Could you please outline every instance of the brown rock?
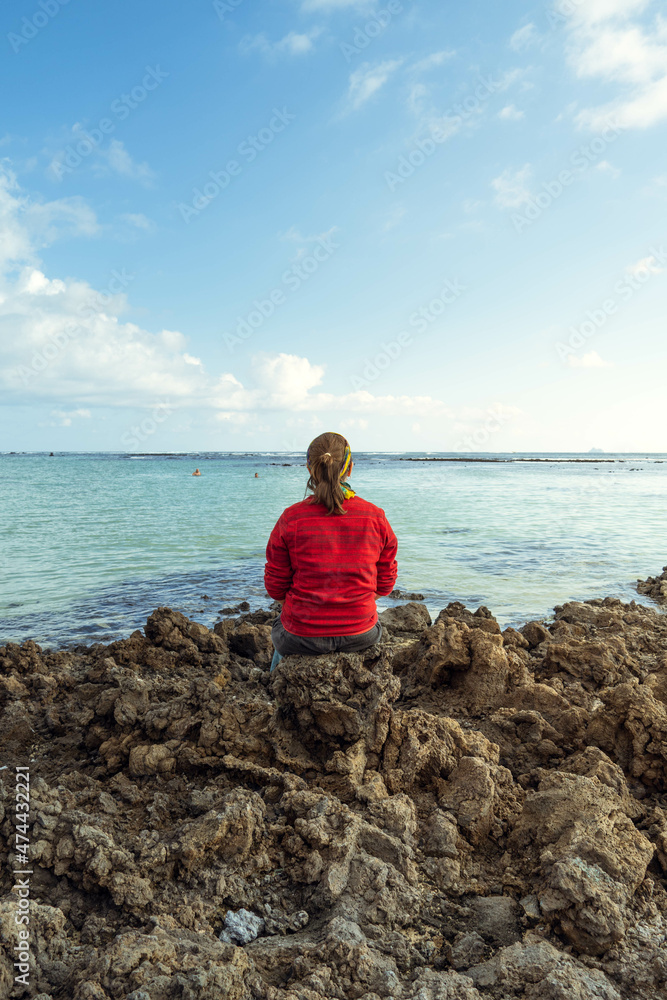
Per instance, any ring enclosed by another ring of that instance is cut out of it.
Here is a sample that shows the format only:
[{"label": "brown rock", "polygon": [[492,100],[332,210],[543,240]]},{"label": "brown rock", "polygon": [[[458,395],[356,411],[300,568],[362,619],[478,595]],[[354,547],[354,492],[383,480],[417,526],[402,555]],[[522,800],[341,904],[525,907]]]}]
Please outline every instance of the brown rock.
[{"label": "brown rock", "polygon": [[637,580],[637,591],[641,594],[647,595],[659,603],[667,603],[667,565],[661,574],[655,577],[649,577],[645,580]]},{"label": "brown rock", "polygon": [[580,951],[595,954],[603,952],[623,937],[631,917],[628,908],[634,894],[643,880],[654,849],[623,811],[623,802],[612,788],[597,779],[559,772],[545,774],[536,791],[528,794],[521,814],[509,838],[512,849],[538,851],[542,874],[542,881],[537,893],[541,910],[546,919],[559,922],[562,931]]},{"label": "brown rock", "polygon": [[[221,622],[213,632],[169,609],[157,609],[142,632],[111,644],[51,654],[30,643],[0,647],[0,736],[8,765],[23,758],[30,767],[31,927],[34,960],[30,995],[78,1000],[176,1000],[176,996],[265,1000],[613,1000],[667,1000],[667,896],[661,876],[667,868],[667,812],[664,807],[667,682],[667,618],[656,609],[608,598],[560,607],[549,630],[501,631],[489,612],[451,604],[431,626],[421,612],[402,611],[408,628],[362,654],[287,659],[268,677],[270,611]],[[11,990],[16,901],[7,881],[0,907],[0,994]],[[0,846],[6,859],[14,853],[15,775],[7,765],[0,773]],[[227,910],[253,913],[265,931],[239,949],[217,940]]]},{"label": "brown rock", "polygon": [[335,654],[316,657],[287,657],[282,660],[272,675],[272,687],[282,712],[295,722],[304,737],[327,744],[339,742],[350,743],[363,740],[368,751],[380,753],[386,739],[391,711],[390,706],[400,693],[400,682],[393,676],[387,653],[371,654]]},{"label": "brown rock", "polygon": [[408,602],[410,603],[387,609],[379,614],[379,619],[383,626],[389,628],[392,633],[420,633],[431,624],[431,618],[427,608],[424,604],[413,601]]}]

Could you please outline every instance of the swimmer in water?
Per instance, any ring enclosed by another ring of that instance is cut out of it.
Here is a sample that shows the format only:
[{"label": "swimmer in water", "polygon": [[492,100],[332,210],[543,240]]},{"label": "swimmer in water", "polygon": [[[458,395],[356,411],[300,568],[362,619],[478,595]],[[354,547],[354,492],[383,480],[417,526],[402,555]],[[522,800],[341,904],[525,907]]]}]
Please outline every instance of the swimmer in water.
[{"label": "swimmer in water", "polygon": [[191,474],[194,476],[201,476],[201,473],[199,469],[198,468]]},{"label": "swimmer in water", "polygon": [[259,474],[256,472],[255,471],[254,478],[259,478]]}]

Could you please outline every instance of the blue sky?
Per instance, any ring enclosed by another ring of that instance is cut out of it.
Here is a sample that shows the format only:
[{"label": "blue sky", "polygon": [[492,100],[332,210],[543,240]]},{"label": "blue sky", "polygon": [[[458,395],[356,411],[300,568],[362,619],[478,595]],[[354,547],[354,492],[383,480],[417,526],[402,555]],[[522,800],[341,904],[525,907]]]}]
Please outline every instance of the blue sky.
[{"label": "blue sky", "polygon": [[554,5],[504,4],[443,5],[435,0],[307,0],[116,3],[22,0],[2,10],[0,76],[5,97],[0,125],[0,450],[299,450],[321,429],[340,429],[358,450],[667,450],[664,410],[667,358],[664,324],[667,265],[665,134],[667,115],[667,22],[656,0],[558,0]]}]

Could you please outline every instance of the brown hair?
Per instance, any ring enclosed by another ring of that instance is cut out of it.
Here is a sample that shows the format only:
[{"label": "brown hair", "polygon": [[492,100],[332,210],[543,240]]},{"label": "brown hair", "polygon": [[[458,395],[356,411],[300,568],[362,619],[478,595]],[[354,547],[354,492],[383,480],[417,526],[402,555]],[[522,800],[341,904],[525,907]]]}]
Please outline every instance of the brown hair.
[{"label": "brown hair", "polygon": [[345,450],[350,446],[343,436],[334,432],[325,432],[314,439],[308,447],[307,459],[310,475],[306,489],[312,491],[313,495],[312,501],[322,503],[328,508],[328,513],[345,514],[343,506],[344,495],[340,485],[340,474],[345,458]]}]

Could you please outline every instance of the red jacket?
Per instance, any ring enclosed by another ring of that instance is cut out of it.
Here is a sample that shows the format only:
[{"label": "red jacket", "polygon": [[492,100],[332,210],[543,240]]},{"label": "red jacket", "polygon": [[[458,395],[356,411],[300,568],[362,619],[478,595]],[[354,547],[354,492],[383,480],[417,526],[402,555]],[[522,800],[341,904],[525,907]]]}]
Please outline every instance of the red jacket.
[{"label": "red jacket", "polygon": [[287,508],[280,517],[271,534],[266,550],[265,585],[270,597],[284,602],[280,620],[286,630],[300,636],[331,636],[360,634],[372,628],[378,620],[374,594],[387,595],[393,589],[397,574],[397,539],[382,509],[356,496],[344,501],[345,514],[328,514],[326,507],[308,498]]}]

